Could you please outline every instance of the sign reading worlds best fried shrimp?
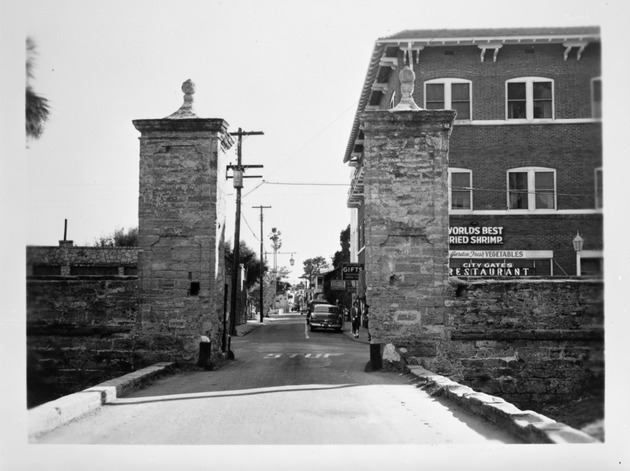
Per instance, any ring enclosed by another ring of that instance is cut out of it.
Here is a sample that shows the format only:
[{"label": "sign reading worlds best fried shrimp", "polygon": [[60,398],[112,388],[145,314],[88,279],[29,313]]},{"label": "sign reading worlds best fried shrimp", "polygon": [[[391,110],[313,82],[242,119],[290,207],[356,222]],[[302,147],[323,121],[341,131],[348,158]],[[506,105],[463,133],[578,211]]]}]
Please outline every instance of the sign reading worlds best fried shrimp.
[{"label": "sign reading worlds best fried shrimp", "polygon": [[449,244],[454,245],[502,245],[504,242],[503,226],[451,226],[449,229]]}]

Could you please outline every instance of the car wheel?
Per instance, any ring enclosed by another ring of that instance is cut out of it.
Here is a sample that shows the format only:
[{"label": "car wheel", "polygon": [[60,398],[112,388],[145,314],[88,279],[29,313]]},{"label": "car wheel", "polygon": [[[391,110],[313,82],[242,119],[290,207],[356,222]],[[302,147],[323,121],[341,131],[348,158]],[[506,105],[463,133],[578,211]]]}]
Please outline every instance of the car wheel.
[{"label": "car wheel", "polygon": [[310,329],[310,330],[312,333],[315,329],[311,324]]}]

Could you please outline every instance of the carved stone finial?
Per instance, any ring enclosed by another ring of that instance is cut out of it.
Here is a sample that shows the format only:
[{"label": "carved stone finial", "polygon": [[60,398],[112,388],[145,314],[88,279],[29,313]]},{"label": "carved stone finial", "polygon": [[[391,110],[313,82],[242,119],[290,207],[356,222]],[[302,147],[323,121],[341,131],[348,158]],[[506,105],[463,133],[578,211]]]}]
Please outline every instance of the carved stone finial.
[{"label": "carved stone finial", "polygon": [[174,113],[167,117],[167,119],[179,119],[194,118],[198,118],[193,109],[193,96],[195,92],[195,84],[189,79],[183,83],[181,88],[184,93],[184,102],[180,108]]},{"label": "carved stone finial", "polygon": [[402,111],[408,111],[410,110],[417,111],[422,109],[417,106],[413,98],[414,84],[416,76],[412,69],[408,66],[405,66],[400,72],[399,76],[401,91],[401,99],[397,106],[390,110],[391,112]]}]

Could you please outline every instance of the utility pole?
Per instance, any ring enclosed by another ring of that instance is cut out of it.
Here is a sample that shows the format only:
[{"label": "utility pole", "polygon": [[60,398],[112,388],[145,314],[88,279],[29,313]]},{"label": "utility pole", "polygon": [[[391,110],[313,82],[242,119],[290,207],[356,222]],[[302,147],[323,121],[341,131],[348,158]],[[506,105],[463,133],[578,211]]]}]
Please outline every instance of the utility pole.
[{"label": "utility pole", "polygon": [[[241,208],[241,190],[243,187],[243,178],[263,178],[260,176],[245,176],[244,173],[247,168],[262,168],[264,165],[242,165],[242,136],[251,135],[262,135],[265,133],[259,131],[245,132],[239,127],[238,132],[229,134],[238,137],[237,146],[237,165],[228,165],[227,170],[233,170],[233,177],[227,176],[225,178],[233,178],[233,185],[236,190],[236,206],[235,229],[233,255],[232,280],[229,335],[232,336],[236,335],[236,305],[237,295],[238,273],[240,254],[240,230]],[[224,352],[226,346],[224,341]],[[224,340],[225,338],[225,329],[224,331]]]},{"label": "utility pole", "polygon": [[264,304],[263,287],[264,284],[263,275],[264,248],[263,243],[263,209],[267,208],[271,208],[271,206],[259,206],[253,206],[252,208],[260,208],[260,305],[259,303],[260,310],[259,315],[260,321],[262,324],[264,316],[263,309]]}]

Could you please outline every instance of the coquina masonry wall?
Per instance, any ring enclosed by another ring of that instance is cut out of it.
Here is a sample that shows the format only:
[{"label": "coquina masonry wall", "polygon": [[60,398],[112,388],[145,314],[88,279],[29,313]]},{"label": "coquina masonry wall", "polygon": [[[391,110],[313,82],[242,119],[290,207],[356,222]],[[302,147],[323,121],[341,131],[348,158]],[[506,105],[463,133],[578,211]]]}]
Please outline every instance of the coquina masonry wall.
[{"label": "coquina masonry wall", "polygon": [[448,295],[448,140],[455,111],[390,111],[368,112],[363,115],[365,155],[365,248],[366,296],[370,309],[370,326],[373,342],[397,347],[404,346],[412,356],[429,359],[437,357],[443,349],[446,338],[445,325],[446,310],[445,300]]},{"label": "coquina masonry wall", "polygon": [[[227,132],[227,123],[220,119],[204,119],[187,117],[178,119],[137,120],[133,123],[141,133],[140,142],[139,254],[139,299],[138,340],[145,343],[147,353],[159,351],[163,360],[191,360],[197,355],[201,336],[208,336],[212,343],[212,354],[214,361],[220,361],[223,326],[223,310],[225,267],[223,246],[225,218],[224,200],[225,164],[224,154],[232,142]],[[155,345],[154,338],[165,339],[160,345]]]},{"label": "coquina masonry wall", "polygon": [[[154,355],[139,354],[142,346],[135,341],[138,284],[136,276],[52,277],[31,278],[27,280],[27,402],[30,407],[91,386],[150,364],[156,359]],[[155,337],[154,344],[160,344],[160,339]]]},{"label": "coquina masonry wall", "polygon": [[546,280],[506,279],[502,280],[457,280],[458,285],[448,303],[449,309],[447,327],[449,342],[445,357],[433,363],[435,370],[483,392],[500,396],[522,407],[528,408],[542,402],[550,403],[573,399],[587,393],[602,393],[604,389],[604,293],[602,280]]}]

